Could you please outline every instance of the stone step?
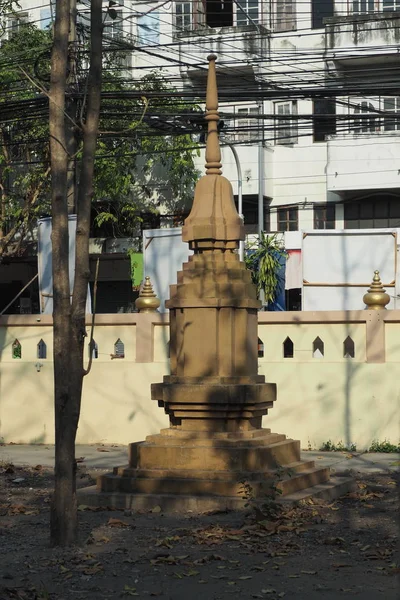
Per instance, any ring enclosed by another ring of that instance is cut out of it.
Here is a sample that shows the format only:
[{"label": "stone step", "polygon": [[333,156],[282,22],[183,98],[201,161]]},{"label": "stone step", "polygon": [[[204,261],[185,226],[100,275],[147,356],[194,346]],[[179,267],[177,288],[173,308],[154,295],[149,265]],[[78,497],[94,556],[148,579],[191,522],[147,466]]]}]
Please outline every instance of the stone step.
[{"label": "stone step", "polygon": [[[78,490],[77,494],[79,504],[104,508],[111,507],[125,509],[149,511],[154,508],[159,507],[163,513],[202,513],[217,510],[240,510],[245,508],[246,501],[239,497],[209,496],[196,496],[181,494],[151,494],[108,492],[99,492],[94,485],[90,487]],[[310,498],[321,498],[327,500],[332,500],[352,491],[356,488],[356,482],[350,477],[332,477],[329,481],[280,498],[278,501],[287,504],[295,504]]]},{"label": "stone step", "polygon": [[201,496],[195,496],[180,494],[176,495],[168,494],[145,494],[113,492],[98,492],[95,486],[79,490],[77,494],[79,504],[96,507],[124,509],[147,511],[160,506],[162,512],[167,513],[202,513],[215,510],[239,510],[244,508],[245,501],[241,498],[237,497]]},{"label": "stone step", "polygon": [[284,440],[264,446],[260,444],[242,447],[235,445],[233,447],[193,446],[176,445],[170,446],[158,444],[150,444],[146,443],[136,446],[137,454],[130,456],[130,466],[142,469],[151,469],[155,467],[162,469],[169,469],[172,464],[178,469],[202,470],[206,464],[209,470],[216,471],[265,471],[289,464],[300,460],[300,442],[293,440]]},{"label": "stone step", "polygon": [[[228,481],[254,481],[272,478],[277,471],[273,470],[261,472],[244,472],[222,471],[196,470],[194,474],[193,471],[185,469],[136,469],[125,465],[113,468],[113,474],[121,477],[142,478],[146,477],[153,478],[172,478],[179,479],[186,478],[191,479],[195,475],[195,479],[208,479]],[[315,465],[314,461],[298,461],[286,465],[284,468],[294,474],[314,469]]]},{"label": "stone step", "polygon": [[[99,478],[99,491],[108,492],[140,493],[155,494],[159,493],[172,494],[181,494],[219,496],[243,496],[244,491],[243,482],[248,480],[243,476],[241,480],[233,476],[229,479],[215,478],[211,472],[207,478],[200,478],[192,471],[188,477],[178,477],[176,473],[172,472],[172,476],[168,476],[165,472],[158,473],[154,470],[146,472],[137,471],[141,476],[130,477],[113,474],[105,475]],[[281,489],[284,495],[325,482],[329,477],[329,468],[322,469],[312,469],[298,473],[291,477],[277,483],[277,488]],[[266,473],[256,480],[252,479],[249,482],[256,497],[262,497],[276,481],[273,474]]]},{"label": "stone step", "polygon": [[286,436],[282,434],[269,433],[268,435],[262,435],[245,439],[225,438],[217,439],[192,437],[178,437],[154,435],[147,436],[145,442],[148,444],[152,444],[166,446],[205,447],[223,448],[226,447],[250,447],[256,445],[261,445],[265,446],[286,440]]},{"label": "stone step", "polygon": [[281,497],[280,501],[283,503],[296,504],[311,498],[317,498],[327,500],[333,500],[357,489],[357,482],[351,477],[346,476],[342,477],[336,476],[332,476],[328,481],[300,490],[293,492]]},{"label": "stone step", "polygon": [[282,491],[282,496],[285,496],[306,488],[321,484],[329,480],[330,474],[330,470],[327,466],[326,468],[316,468],[296,474],[293,476],[286,478],[278,483],[276,487]]}]

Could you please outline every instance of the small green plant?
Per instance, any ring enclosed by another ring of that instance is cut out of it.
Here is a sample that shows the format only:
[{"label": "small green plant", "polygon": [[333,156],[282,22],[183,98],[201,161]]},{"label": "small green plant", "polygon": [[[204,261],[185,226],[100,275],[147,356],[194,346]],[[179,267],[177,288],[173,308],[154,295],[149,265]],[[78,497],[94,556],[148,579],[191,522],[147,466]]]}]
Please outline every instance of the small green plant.
[{"label": "small green plant", "polygon": [[336,444],[330,440],[327,440],[329,441],[323,443],[320,449],[320,451],[339,452],[355,452],[357,451],[356,444],[352,443],[348,446],[343,443],[342,440],[338,441]]},{"label": "small green plant", "polygon": [[375,453],[400,453],[400,441],[397,445],[390,442],[385,438],[381,443],[377,440],[373,440],[370,447],[368,448],[368,452]]},{"label": "small green plant", "polygon": [[133,248],[129,248],[127,251],[127,255],[130,261],[130,266],[132,287],[133,291],[139,291],[140,287],[141,280],[143,277],[143,268],[140,264],[137,257],[139,253]]},{"label": "small green plant", "polygon": [[247,248],[245,259],[246,266],[251,272],[252,281],[256,285],[258,295],[263,294],[267,304],[275,301],[279,288],[284,283],[281,273],[281,262],[283,258],[285,261],[288,255],[277,235],[278,234],[268,235],[261,232],[260,240]]}]

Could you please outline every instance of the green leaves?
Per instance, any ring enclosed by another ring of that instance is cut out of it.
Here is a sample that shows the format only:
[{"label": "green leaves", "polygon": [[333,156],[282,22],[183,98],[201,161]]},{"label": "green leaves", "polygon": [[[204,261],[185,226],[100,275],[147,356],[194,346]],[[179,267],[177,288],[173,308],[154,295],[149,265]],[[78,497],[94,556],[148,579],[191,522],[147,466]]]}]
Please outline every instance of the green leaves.
[{"label": "green leaves", "polygon": [[275,301],[279,283],[279,271],[281,267],[282,258],[286,260],[287,254],[277,236],[277,234],[269,235],[261,231],[261,237],[257,245],[248,247],[245,259],[245,263],[247,267],[252,273],[252,279],[257,288],[258,296],[263,293],[266,303],[271,303]]},{"label": "green leaves", "polygon": [[[188,212],[192,201],[194,185],[198,177],[193,158],[196,148],[189,134],[177,135],[173,128],[174,118],[189,113],[191,108],[183,99],[170,94],[173,89],[159,72],[154,72],[138,81],[127,81],[125,72],[118,66],[122,54],[106,39],[103,66],[103,93],[98,140],[95,159],[95,175],[93,201],[94,225],[92,235],[102,237],[137,237],[143,214],[158,213],[161,204],[168,215]],[[20,240],[34,225],[38,217],[49,215],[49,192],[50,186],[49,155],[48,102],[47,94],[50,52],[52,45],[51,32],[41,30],[31,24],[22,25],[0,46],[0,203],[2,207],[0,222],[0,254],[13,251],[12,244],[18,233]],[[81,159],[81,119],[85,121],[85,107],[79,100],[70,106],[72,118],[76,121],[75,131],[78,149],[75,155],[76,163]],[[77,88],[85,89],[86,71],[86,47],[84,39],[77,47]],[[149,99],[151,91],[166,92],[160,97]],[[12,2],[0,1],[0,21],[3,7],[7,4],[9,11]],[[168,123],[165,131],[155,128],[154,123]],[[115,12],[112,0],[109,4],[108,13],[112,19]],[[133,90],[141,92],[137,96],[124,94]],[[76,178],[79,186],[79,171]]]}]

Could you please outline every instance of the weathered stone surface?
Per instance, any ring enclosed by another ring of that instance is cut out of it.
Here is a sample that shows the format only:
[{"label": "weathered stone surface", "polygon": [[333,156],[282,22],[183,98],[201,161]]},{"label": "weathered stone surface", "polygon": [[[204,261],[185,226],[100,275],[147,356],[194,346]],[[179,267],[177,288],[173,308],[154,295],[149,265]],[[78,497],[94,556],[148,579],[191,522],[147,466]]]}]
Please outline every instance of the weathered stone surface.
[{"label": "weathered stone surface", "polygon": [[[246,501],[242,497],[236,496],[220,496],[175,494],[150,494],[119,492],[100,492],[94,487],[81,489],[78,493],[79,501],[83,504],[90,506],[100,506],[104,507],[111,506],[122,509],[141,510],[147,511],[159,506],[163,513],[199,513],[217,510],[241,510],[245,508]],[[328,481],[279,498],[278,501],[283,503],[294,504],[309,498],[321,498],[327,500],[333,500],[355,489],[354,479],[347,477],[331,477]]]},{"label": "weathered stone surface", "polygon": [[[257,310],[260,305],[250,274],[239,259],[237,249],[244,234],[242,222],[235,208],[231,184],[221,176],[221,159],[217,132],[218,110],[215,70],[215,57],[210,57],[207,99],[208,134],[206,156],[206,174],[197,184],[192,210],[183,227],[183,238],[195,252],[177,275],[177,284],[171,287],[169,300],[166,304],[170,311],[170,374],[163,381],[152,385],[151,396],[170,417],[170,428],[141,442],[129,445],[129,467],[116,467],[113,473],[99,478],[97,503],[148,509],[158,504],[164,510],[205,510],[243,507],[243,480],[251,483],[255,497],[260,497],[273,487],[279,487],[284,498],[293,495],[310,494],[317,486],[320,493],[334,493],[335,486],[329,484],[329,470],[300,460],[300,442],[261,428],[261,420],[276,399],[276,385],[265,381],[258,373],[258,325]],[[86,502],[90,504],[94,496],[88,494]]]}]

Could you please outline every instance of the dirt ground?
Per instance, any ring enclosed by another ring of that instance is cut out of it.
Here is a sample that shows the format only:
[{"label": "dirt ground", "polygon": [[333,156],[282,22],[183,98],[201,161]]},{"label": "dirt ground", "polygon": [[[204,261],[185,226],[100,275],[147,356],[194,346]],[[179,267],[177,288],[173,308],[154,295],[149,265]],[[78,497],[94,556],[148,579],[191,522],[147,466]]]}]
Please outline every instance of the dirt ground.
[{"label": "dirt ground", "polygon": [[[52,487],[52,470],[39,466],[26,468],[0,462],[0,600],[110,600],[135,596],[140,598],[157,597],[161,600],[186,600],[195,599],[220,600],[229,598],[304,599],[310,600],[358,597],[364,600],[399,599],[398,492],[399,473],[355,475],[359,490],[333,503],[321,501],[291,508],[271,519],[252,507],[247,514],[231,513],[206,515],[164,516],[158,510],[145,514],[131,514],[125,511],[93,510],[79,506],[81,544],[71,550],[49,548],[49,506]],[[80,464],[78,475],[79,488],[93,483],[90,473]]]}]

